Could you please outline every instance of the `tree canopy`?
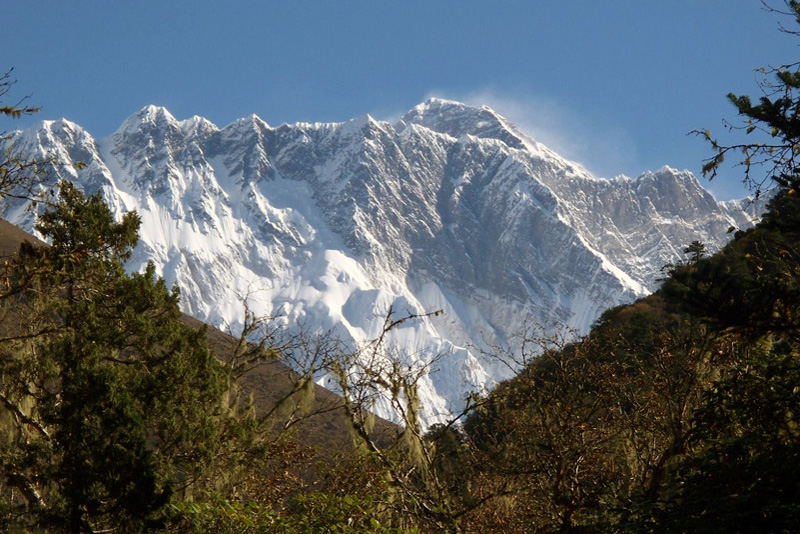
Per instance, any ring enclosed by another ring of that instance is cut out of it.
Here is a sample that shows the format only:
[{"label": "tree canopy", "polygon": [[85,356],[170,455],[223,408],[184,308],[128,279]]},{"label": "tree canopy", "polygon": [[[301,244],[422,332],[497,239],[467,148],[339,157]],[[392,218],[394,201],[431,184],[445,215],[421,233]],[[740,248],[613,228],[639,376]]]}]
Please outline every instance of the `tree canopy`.
[{"label": "tree canopy", "polygon": [[70,532],[89,532],[124,524],[127,531],[147,530],[163,520],[165,508],[172,495],[185,489],[218,449],[220,400],[225,382],[221,366],[206,348],[203,331],[192,331],[181,322],[177,291],[168,290],[151,265],[142,273],[126,274],[122,265],[137,241],[138,217],[129,213],[117,224],[99,196],[85,197],[69,183],[63,183],[56,204],[41,217],[36,229],[51,242],[51,247],[25,243],[3,272],[6,290],[0,297],[7,331],[0,348],[0,394],[11,416],[7,421],[2,468],[7,484],[2,488],[12,508],[27,508],[41,524],[60,525]]}]

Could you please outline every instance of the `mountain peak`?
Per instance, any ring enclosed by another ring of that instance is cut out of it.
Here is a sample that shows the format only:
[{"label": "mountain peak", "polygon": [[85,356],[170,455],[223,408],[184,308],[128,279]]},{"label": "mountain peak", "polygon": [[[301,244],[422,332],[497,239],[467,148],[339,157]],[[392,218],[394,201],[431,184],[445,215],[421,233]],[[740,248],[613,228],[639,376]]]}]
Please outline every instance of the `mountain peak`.
[{"label": "mountain peak", "polygon": [[[75,123],[64,118],[56,120],[43,120],[37,125],[22,131],[18,130],[11,133],[7,139],[16,145],[23,144],[31,146],[38,144],[46,145],[48,149],[59,143],[59,139],[69,139],[71,143],[78,139],[83,139],[90,138],[89,134],[80,126]],[[0,149],[2,149],[2,139],[0,139]]]},{"label": "mountain peak", "polygon": [[483,138],[500,140],[512,148],[523,148],[527,145],[522,135],[511,123],[487,106],[475,107],[460,102],[433,97],[413,108],[402,117],[401,121],[406,124],[417,124],[438,132],[447,134],[457,138],[467,135]]},{"label": "mountain peak", "polygon": [[150,129],[155,128],[159,129],[172,127],[179,130],[180,125],[174,116],[164,107],[153,105],[151,104],[144,107],[126,119],[114,135],[118,135],[125,137],[143,129]]},{"label": "mountain peak", "polygon": [[141,122],[148,122],[157,124],[159,123],[176,121],[175,117],[164,107],[150,104],[144,107],[132,116],[137,118]]},{"label": "mountain peak", "polygon": [[219,130],[219,128],[209,120],[196,115],[190,118],[179,122],[181,128],[186,135],[192,137],[204,137]]},{"label": "mountain peak", "polygon": [[270,129],[269,124],[254,113],[253,113],[248,116],[237,119],[225,128],[235,131],[256,130],[258,131]]},{"label": "mountain peak", "polygon": [[471,107],[462,102],[438,97],[430,97],[412,109],[437,109],[452,108],[461,109],[468,108]]},{"label": "mountain peak", "polygon": [[365,114],[340,124],[339,127],[339,131],[348,135],[357,134],[363,132],[367,128],[375,127],[381,129],[381,123],[369,114]]},{"label": "mountain peak", "polygon": [[647,171],[641,174],[637,179],[639,181],[662,181],[679,182],[689,184],[693,186],[700,187],[699,181],[697,179],[691,171],[685,170],[682,171],[664,164],[662,167],[655,171]]},{"label": "mountain peak", "polygon": [[717,203],[712,194],[704,188],[694,174],[687,170],[681,171],[669,166],[665,165],[655,171],[648,171],[643,173],[632,182],[637,192],[644,197],[646,196],[660,212],[671,212],[685,217],[687,210],[697,209],[701,205],[704,212],[717,208]]},{"label": "mountain peak", "polygon": [[42,121],[42,129],[55,132],[85,132],[82,127],[71,121],[65,118],[55,120],[48,120]]}]

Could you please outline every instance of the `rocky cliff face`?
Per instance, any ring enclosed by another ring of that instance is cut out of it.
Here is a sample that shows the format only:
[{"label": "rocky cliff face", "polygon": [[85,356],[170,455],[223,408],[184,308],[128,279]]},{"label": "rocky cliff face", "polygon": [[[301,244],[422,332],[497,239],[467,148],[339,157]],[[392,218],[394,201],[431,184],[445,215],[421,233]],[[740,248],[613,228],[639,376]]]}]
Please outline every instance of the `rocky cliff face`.
[{"label": "rocky cliff face", "polygon": [[[480,355],[480,347],[509,344],[526,325],[558,323],[582,331],[607,307],[630,301],[655,289],[662,265],[682,260],[681,248],[698,239],[712,251],[725,243],[729,226],[748,227],[757,208],[749,203],[717,202],[690,173],[666,168],[635,178],[598,179],[524,135],[491,110],[433,98],[411,110],[395,125],[366,116],[346,123],[271,126],[254,115],[220,129],[200,116],[178,122],[166,109],[149,106],[131,117],[110,137],[99,140],[67,120],[43,123],[39,128],[13,134],[15,150],[58,162],[50,179],[68,178],[91,194],[100,191],[118,214],[137,209],[142,218],[141,240],[129,268],[138,269],[152,260],[166,280],[181,287],[184,311],[218,326],[240,328],[245,300],[255,313],[276,316],[287,324],[331,331],[352,344],[377,336],[389,307],[399,316],[443,309],[444,315],[404,323],[389,339],[397,355],[419,366],[440,358],[420,385],[426,424],[436,422],[462,403],[469,390],[508,376],[509,369]],[[32,230],[34,215],[18,202],[6,201],[1,214],[15,223]]]}]

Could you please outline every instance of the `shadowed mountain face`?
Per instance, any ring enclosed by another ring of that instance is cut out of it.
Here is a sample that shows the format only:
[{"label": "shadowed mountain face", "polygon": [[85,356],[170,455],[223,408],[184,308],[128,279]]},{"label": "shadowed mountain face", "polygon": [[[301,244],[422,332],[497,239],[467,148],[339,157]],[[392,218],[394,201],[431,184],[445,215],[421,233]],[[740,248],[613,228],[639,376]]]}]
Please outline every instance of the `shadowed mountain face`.
[{"label": "shadowed mountain face", "polygon": [[[129,266],[137,271],[150,259],[168,282],[180,285],[185,311],[218,326],[241,327],[244,301],[255,313],[275,316],[286,324],[331,331],[354,345],[379,335],[389,309],[398,317],[442,309],[442,315],[405,322],[388,337],[396,357],[415,367],[430,365],[433,371],[419,382],[425,424],[436,423],[461,404],[469,390],[489,386],[510,373],[506,367],[481,355],[480,347],[509,345],[526,325],[558,323],[584,332],[605,308],[632,300],[655,289],[662,265],[682,260],[682,248],[697,239],[714,251],[727,240],[727,228],[749,226],[757,207],[744,203],[718,203],[689,173],[666,168],[635,178],[598,179],[529,138],[492,110],[433,98],[413,108],[395,125],[366,116],[346,123],[271,126],[254,115],[220,128],[199,117],[178,121],[162,108],[150,106],[131,116],[114,135],[98,141],[77,125],[61,119],[15,135],[12,143],[20,153],[59,161],[52,178],[69,178],[90,194],[100,190],[117,215],[136,209],[142,218],[141,241]],[[14,202],[3,205],[3,216],[31,230],[33,214]],[[378,413],[390,416],[388,407],[378,402]],[[73,164],[86,163],[80,172]]]}]

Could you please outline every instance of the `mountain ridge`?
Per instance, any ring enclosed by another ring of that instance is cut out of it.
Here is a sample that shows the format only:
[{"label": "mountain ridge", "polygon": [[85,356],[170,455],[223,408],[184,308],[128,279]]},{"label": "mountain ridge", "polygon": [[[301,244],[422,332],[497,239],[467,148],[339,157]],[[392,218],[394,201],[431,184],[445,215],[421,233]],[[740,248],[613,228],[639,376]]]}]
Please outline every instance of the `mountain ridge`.
[{"label": "mountain ridge", "polygon": [[[481,357],[481,347],[512,344],[515,335],[531,323],[561,324],[583,332],[608,307],[630,301],[655,289],[661,266],[682,260],[682,248],[697,239],[714,251],[726,241],[728,227],[747,227],[758,207],[747,213],[742,204],[716,202],[691,174],[666,167],[634,178],[599,179],[519,132],[511,123],[487,107],[478,108],[433,98],[412,109],[395,125],[366,116],[343,123],[301,123],[272,127],[254,114],[221,128],[200,117],[179,121],[164,108],[149,106],[129,117],[114,134],[98,141],[74,123],[54,121],[14,135],[17,150],[34,157],[54,157],[59,163],[50,179],[68,178],[89,193],[102,192],[117,216],[135,208],[142,217],[142,237],[129,266],[137,270],[151,259],[169,284],[179,284],[187,312],[218,326],[240,326],[244,300],[253,311],[290,324],[305,323],[357,345],[378,334],[387,310],[415,315],[442,308],[444,316],[423,318],[391,334],[390,345],[412,363],[443,368],[420,381],[426,425],[442,420],[462,403],[472,387],[486,387],[509,374],[500,364]],[[6,203],[2,215],[31,230],[34,216],[20,204]]]}]

